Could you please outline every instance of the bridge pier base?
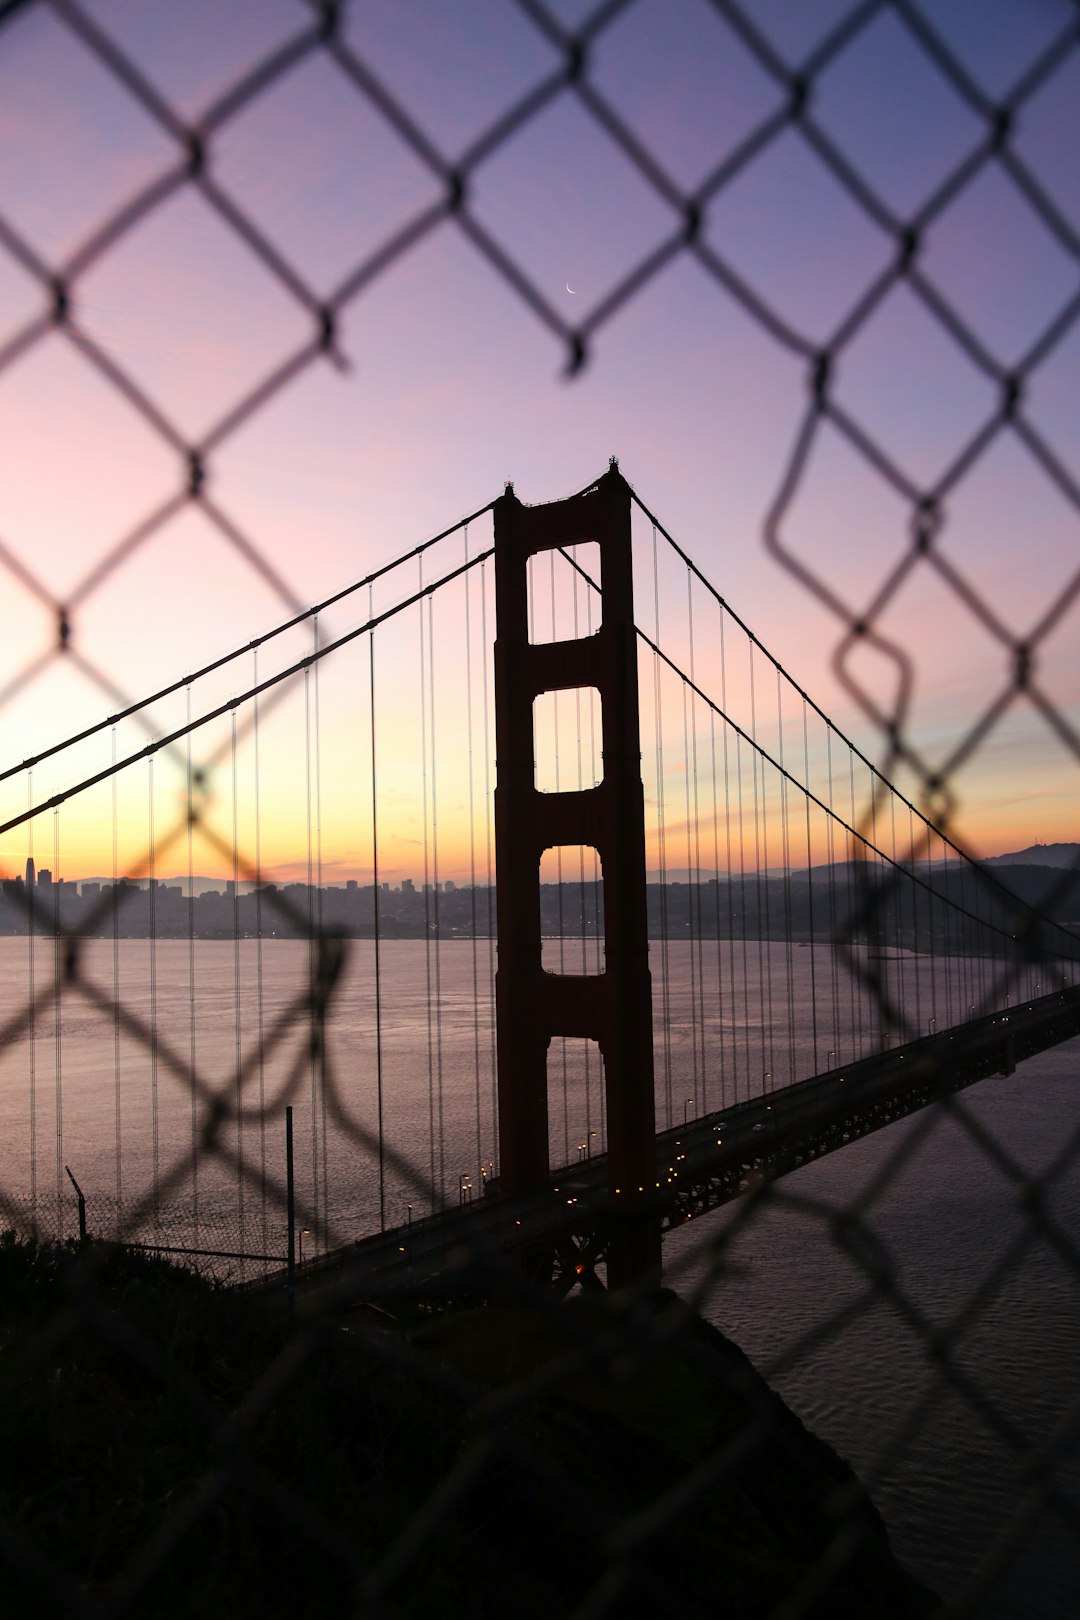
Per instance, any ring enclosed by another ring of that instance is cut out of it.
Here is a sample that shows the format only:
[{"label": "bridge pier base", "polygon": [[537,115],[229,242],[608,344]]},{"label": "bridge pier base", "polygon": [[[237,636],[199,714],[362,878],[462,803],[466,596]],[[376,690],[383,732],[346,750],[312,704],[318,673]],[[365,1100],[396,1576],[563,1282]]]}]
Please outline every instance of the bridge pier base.
[{"label": "bridge pier base", "polygon": [[660,1286],[662,1278],[661,1216],[654,1199],[636,1208],[621,1209],[616,1203],[607,1217],[608,1236],[607,1277],[609,1288],[616,1289],[632,1285]]}]

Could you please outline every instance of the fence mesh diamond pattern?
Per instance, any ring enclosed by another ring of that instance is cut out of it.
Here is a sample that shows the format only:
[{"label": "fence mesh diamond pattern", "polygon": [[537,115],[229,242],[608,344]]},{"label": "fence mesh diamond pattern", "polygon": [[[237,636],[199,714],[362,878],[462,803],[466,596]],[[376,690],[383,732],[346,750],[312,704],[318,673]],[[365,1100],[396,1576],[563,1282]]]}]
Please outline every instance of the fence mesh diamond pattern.
[{"label": "fence mesh diamond pattern", "polygon": [[[164,1033],[165,958],[137,993],[121,991],[126,888],[197,836],[231,878],[232,921],[250,890],[263,934],[296,942],[291,996],[257,1010],[258,1040],[242,1055],[236,1011],[235,1107],[210,1083],[193,1089],[189,1140],[173,1161],[138,1166],[115,1192],[57,1177],[45,1192],[0,1169],[10,1284],[1,1364],[12,1440],[0,1495],[0,1550],[19,1612],[103,1616],[287,1606],[295,1613],[493,1612],[511,1589],[522,1612],[770,1614],[1051,1613],[998,1607],[1034,1539],[1068,1586],[1080,1520],[1077,1403],[1047,1412],[994,1381],[970,1347],[982,1324],[1023,1316],[1026,1281],[1039,1277],[1047,1342],[1067,1333],[1080,1289],[1076,1194],[1080,1133],[1057,1075],[1062,1139],[1034,1174],[1024,1137],[997,1127],[975,1091],[949,1097],[884,1137],[839,1197],[827,1178],[758,1179],[724,1217],[675,1234],[666,1263],[674,1288],[701,1310],[742,1286],[746,1351],[811,1416],[823,1356],[857,1323],[886,1366],[903,1340],[895,1404],[854,1420],[877,1435],[863,1482],[902,1518],[893,1476],[938,1468],[929,1446],[944,1413],[1014,1481],[1006,1508],[965,1545],[943,1609],[872,1562],[881,1529],[850,1475],[822,1456],[812,1481],[789,1415],[748,1367],[669,1296],[563,1302],[494,1254],[471,1256],[468,1312],[405,1297],[359,1306],[331,1287],[286,1301],[258,1286],[286,1265],[289,1232],[314,1244],[333,1228],[313,1165],[310,1201],[294,1217],[276,1106],[322,1064],[322,1131],[336,1104],[326,1045],[347,946],[314,905],[310,771],[307,886],[262,890],[258,827],[235,819],[235,762],[284,693],[303,706],[311,765],[327,604],[309,607],[301,556],[285,557],[220,470],[251,430],[325,367],[363,389],[347,325],[439,240],[462,245],[498,297],[561,349],[568,378],[606,366],[603,343],[688,265],[718,311],[733,310],[798,381],[803,401],[759,531],[770,558],[834,620],[833,672],[877,746],[876,763],[962,851],[965,775],[1031,716],[1059,764],[1080,762],[1080,724],[1068,640],[1080,591],[1080,473],[1067,422],[1080,316],[1080,214],[1065,129],[1080,85],[1080,10],[1067,1],[965,11],[929,0],[864,0],[800,8],[709,0],[682,7],[530,0],[391,21],[387,8],[338,0],[192,9],[73,0],[0,0],[0,396],[15,447],[37,445],[31,496],[13,456],[0,547],[12,632],[0,672],[0,707],[23,759],[2,762],[42,825],[68,788],[45,765],[73,690],[109,708],[111,728],[137,722],[186,783],[150,837],[70,926],[57,897],[27,892],[43,990],[4,1015],[5,1050],[45,1048],[59,1096],[61,1015],[99,1020],[164,1076],[191,1073],[181,1039]],[[186,629],[161,612],[190,517],[236,590],[289,622],[288,656],[252,641],[254,707],[209,700],[224,730],[193,733],[190,674],[148,699],[111,632],[112,593],[125,584],[124,624],[168,676],[187,664]],[[541,156],[559,118],[602,145],[613,210],[632,188],[638,211],[609,230],[603,284],[570,304],[551,297],[543,223],[560,224],[557,173],[531,231],[490,203],[487,178],[523,149]],[[1010,1214],[978,1275],[944,1276],[930,1301],[891,1193],[919,1162],[958,1189],[942,1218],[975,1223],[962,1186]],[[417,552],[385,598],[381,572],[351,588],[369,627],[419,603],[424,727],[437,719],[435,622],[423,605],[444,575],[462,586],[465,614],[487,612],[486,557],[464,523],[446,532],[465,552]],[[913,717],[928,647],[904,638],[897,607],[927,579],[945,603],[942,634],[993,648],[978,704],[945,738]],[[802,544],[801,505],[840,466],[886,499],[904,539],[857,602],[851,554]],[[1048,588],[1023,623],[975,548],[949,545],[949,515],[994,465],[1019,493],[1017,549]],[[843,219],[849,265],[792,241],[782,273],[756,256],[753,232],[781,159]],[[755,1338],[752,1274],[775,1240],[851,1282],[779,1341]],[[643,54],[678,83],[714,75],[693,181],[643,78],[618,68]],[[275,210],[266,171],[296,179],[297,81],[310,75],[320,116],[298,189],[325,193],[341,228],[313,248],[302,211]],[[901,415],[859,390],[884,333],[913,333],[936,361]],[[1009,247],[1016,317],[1003,335],[979,275],[948,250],[990,218]],[[212,1181],[241,1169],[240,1127],[263,1144],[246,1226]],[[455,49],[453,117],[432,112],[425,28]],[[240,339],[212,324],[215,275],[250,290],[251,330]],[[206,1166],[197,1236],[177,1242],[167,1212],[197,1162]],[[42,536],[78,521],[81,481],[111,486],[59,568]],[[491,844],[473,850],[471,938],[491,934]],[[102,1236],[179,1254],[196,1273],[164,1285],[141,1249],[125,1262]],[[104,419],[133,460],[102,467],[96,429]],[[894,143],[862,140],[868,104],[896,121]],[[1059,910],[1076,878],[1069,866],[1049,878],[1039,906]],[[383,1149],[342,1112],[359,1158]],[[485,29],[510,66],[468,53]],[[212,347],[211,387],[182,357]],[[239,925],[219,971],[241,978]],[[470,661],[468,701],[479,713],[488,689]],[[488,945],[471,959],[474,984],[494,969]],[[872,794],[856,830],[870,838],[877,806]],[[703,1415],[694,1436],[676,1394]]]}]

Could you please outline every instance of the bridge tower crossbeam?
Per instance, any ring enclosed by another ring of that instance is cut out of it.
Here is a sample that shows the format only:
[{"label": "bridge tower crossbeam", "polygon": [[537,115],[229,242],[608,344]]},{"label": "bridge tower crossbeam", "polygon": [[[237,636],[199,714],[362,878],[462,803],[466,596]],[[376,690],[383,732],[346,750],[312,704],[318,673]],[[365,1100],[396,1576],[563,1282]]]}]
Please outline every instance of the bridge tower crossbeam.
[{"label": "bridge tower crossbeam", "polygon": [[[495,800],[498,954],[496,986],[500,1186],[505,1196],[534,1193],[550,1185],[547,1058],[553,1036],[584,1037],[596,1041],[603,1056],[610,1192],[604,1221],[610,1286],[660,1275],[660,1222],[656,1193],[652,1009],[646,906],[644,800],[641,767],[629,487],[614,464],[595,486],[568,500],[526,508],[508,487],[494,509],[496,592],[495,690],[497,773]],[[544,850],[567,845],[596,848],[603,881],[605,967],[596,975],[553,974],[543,970],[539,870]],[[600,694],[604,772],[600,784],[579,791],[539,792],[535,786],[534,701],[540,693],[590,687]],[[602,621],[593,635],[541,644],[529,638],[528,563],[538,553],[595,541],[600,551]]]}]

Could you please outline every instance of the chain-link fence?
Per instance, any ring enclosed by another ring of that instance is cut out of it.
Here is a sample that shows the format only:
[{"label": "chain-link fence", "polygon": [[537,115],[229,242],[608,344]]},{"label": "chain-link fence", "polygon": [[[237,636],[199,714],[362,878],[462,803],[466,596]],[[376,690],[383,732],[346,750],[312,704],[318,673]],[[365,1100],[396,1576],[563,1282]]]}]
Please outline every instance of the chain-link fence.
[{"label": "chain-link fence", "polygon": [[[13,769],[110,705],[124,745],[165,733],[141,696],[232,642],[205,579],[266,617],[296,616],[294,688],[315,703],[307,655],[322,636],[302,558],[282,543],[275,461],[295,450],[322,517],[334,503],[333,478],[288,415],[261,448],[266,499],[230,498],[233,457],[323,369],[348,373],[347,322],[374,311],[368,338],[426,374],[408,341],[431,289],[400,311],[378,301],[439,243],[465,247],[490,290],[493,342],[506,309],[562,346],[569,373],[604,371],[601,336],[629,328],[676,273],[692,271],[694,341],[737,312],[777,416],[804,404],[760,527],[769,554],[836,622],[833,669],[878,740],[877,760],[962,847],[975,786],[1028,767],[1069,805],[1080,742],[1072,628],[1080,582],[1075,422],[1080,240],[1074,169],[1080,18],[1068,0],[979,8],[898,0],[807,7],[515,1],[482,12],[295,3],[221,10],[13,0],[0,6],[0,396],[8,413],[0,549],[10,621],[0,689]],[[15,1613],[374,1612],[582,1613],[911,1614],[941,1607],[889,1562],[878,1519],[845,1467],[806,1436],[739,1355],[669,1298],[561,1303],[493,1255],[463,1255],[448,1294],[359,1306],[332,1288],[283,1299],[223,1289],[93,1241],[121,1207],[87,1200],[88,1246],[65,1251],[6,1241],[3,1372],[8,1439],[0,1538]],[[1077,1165],[1074,1046],[1028,1086],[989,1082],[792,1177],[752,1186],[733,1212],[668,1240],[670,1283],[734,1337],[807,1419],[853,1453],[900,1546],[958,1614],[1067,1615],[1077,1587]],[[306,941],[291,1013],[259,1036],[271,1052],[303,1023],[311,1038],[288,1072],[317,1059],[341,950],[311,911],[279,892],[266,904]],[[590,266],[594,292],[551,293],[552,248],[582,132],[602,143],[607,167],[586,211],[606,249]],[[175,837],[197,831],[239,888],[261,876],[259,855],[213,814],[212,771],[235,761],[236,725],[201,767],[188,751]],[[942,679],[943,644],[978,667],[961,719],[920,709],[920,680]],[[500,208],[499,163],[534,153],[531,224]],[[286,1188],[280,1168],[267,1176],[266,1263],[287,1255]],[[192,1262],[216,1276],[249,1252],[221,1216]],[[231,1165],[222,1100],[207,1090],[193,1128],[205,1153]],[[125,1040],[153,1047],[154,1021],[119,1001],[109,1009]],[[97,922],[113,919],[142,858],[101,887]],[[996,521],[1016,527],[1011,571],[978,542]],[[4,1022],[7,1056],[47,1006],[30,1000]],[[1050,872],[1041,902],[1050,910],[1068,895],[1076,863]],[[78,972],[79,939],[59,933],[55,982]],[[0,1174],[5,1224],[25,1228],[23,1194]],[[77,1231],[78,1191],[58,1183],[62,1230]],[[145,1197],[118,1228],[153,1242]],[[666,364],[676,390],[696,366],[692,343]],[[452,326],[459,279],[448,271],[437,325]],[[442,423],[459,445],[461,397],[447,394]],[[198,598],[183,599],[179,557],[204,578]],[[214,285],[234,291],[222,322],[211,322]],[[365,390],[363,344],[347,387]],[[1032,752],[1023,715],[1051,742]]]}]

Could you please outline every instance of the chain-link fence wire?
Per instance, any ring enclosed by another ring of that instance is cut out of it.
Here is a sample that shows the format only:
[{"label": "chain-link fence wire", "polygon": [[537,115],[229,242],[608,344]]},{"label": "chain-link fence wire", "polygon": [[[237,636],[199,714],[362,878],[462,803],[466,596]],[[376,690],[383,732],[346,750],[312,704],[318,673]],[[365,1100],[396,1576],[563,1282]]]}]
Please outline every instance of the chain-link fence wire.
[{"label": "chain-link fence wire", "polygon": [[[349,5],[296,4],[296,24],[265,55],[246,62],[195,119],[182,116],[139,65],[102,9],[58,0],[16,0],[0,8],[0,37],[42,22],[144,111],[172,153],[159,170],[99,216],[76,247],[51,259],[0,203],[0,246],[38,306],[0,335],[0,385],[17,387],[19,363],[46,344],[64,344],[134,413],[177,468],[176,484],[102,550],[62,598],[51,585],[47,558],[25,554],[16,535],[0,537],[0,560],[14,586],[48,612],[53,635],[7,675],[0,698],[11,716],[50,667],[63,662],[122,709],[133,701],[99,655],[80,645],[82,610],[185,510],[192,507],[292,613],[303,603],[253,535],[213,494],[214,457],[261,411],[319,363],[344,366],[339,333],[344,313],[438,231],[460,232],[496,279],[563,345],[571,373],[586,364],[594,339],[673,263],[688,258],[779,347],[805,364],[810,398],[763,531],[770,551],[837,619],[836,672],[882,736],[884,775],[902,765],[922,787],[928,812],[957,839],[955,781],[1017,704],[1030,704],[1072,760],[1080,751],[1070,693],[1048,687],[1039,659],[1080,595],[1076,562],[1026,633],[941,543],[950,501],[1005,439],[1076,516],[1080,495],[1075,472],[1027,407],[1034,377],[1066,354],[1080,314],[1075,285],[1043,311],[1025,351],[1009,364],[926,264],[926,238],[986,173],[1001,177],[1076,275],[1080,238],[1068,204],[1020,139],[1025,113],[1044,93],[1067,85],[1080,57],[1080,22],[1072,5],[1040,8],[1041,39],[1004,95],[990,95],[934,7],[903,0],[838,7],[796,64],[751,7],[712,0],[711,22],[776,88],[777,107],[723,151],[699,186],[680,185],[592,71],[596,50],[634,15],[631,0],[609,0],[568,23],[537,0],[515,0],[514,12],[543,39],[555,63],[457,153],[442,152],[425,133],[423,112],[369,63]],[[55,1521],[9,1481],[0,1526],[4,1554],[30,1603],[47,1613],[145,1613],[191,1538],[227,1560],[233,1499],[253,1504],[254,1541],[235,1537],[240,1570],[248,1575],[268,1526],[318,1555],[338,1599],[362,1612],[416,1611],[410,1580],[454,1609],[471,1572],[468,1607],[487,1612],[509,1575],[499,1544],[512,1519],[492,1517],[491,1494],[506,1490],[526,1521],[538,1491],[562,1504],[550,1561],[565,1561],[576,1613],[696,1611],[736,1584],[745,1613],[857,1613],[845,1585],[874,1531],[849,1482],[836,1478],[800,1561],[717,1572],[718,1588],[695,1587],[680,1529],[721,1498],[729,1512],[747,1485],[757,1534],[778,1476],[795,1468],[782,1416],[741,1365],[705,1369],[710,1390],[737,1391],[739,1419],[711,1430],[698,1450],[664,1451],[632,1429],[651,1466],[619,1458],[636,1489],[612,1509],[581,1481],[581,1458],[603,1426],[577,1380],[606,1371],[605,1387],[632,1389],[634,1367],[680,1342],[683,1372],[709,1356],[673,1307],[576,1314],[495,1261],[472,1289],[546,1326],[556,1349],[523,1360],[507,1349],[501,1377],[486,1368],[466,1329],[367,1331],[363,1317],[347,1317],[349,1350],[386,1402],[366,1415],[386,1452],[403,1436],[393,1419],[411,1403],[444,1415],[434,1452],[408,1451],[421,1470],[371,1537],[357,1536],[290,1456],[263,1443],[276,1409],[313,1374],[340,1376],[340,1316],[314,1307],[265,1332],[258,1356],[235,1351],[239,1382],[222,1385],[203,1361],[177,1358],[157,1322],[126,1313],[104,1249],[84,1268],[38,1257],[46,1311],[18,1325],[6,1348],[6,1406],[27,1405],[31,1442],[57,1444],[56,1422],[77,1375],[73,1346],[90,1341],[125,1379],[145,1381],[206,1444],[147,1515],[97,1552],[76,1536],[56,1555],[65,1513],[85,1511],[93,1489],[74,1490]],[[964,1359],[966,1337],[1044,1250],[1060,1263],[1059,1289],[1075,1302],[1080,1256],[1059,1193],[1077,1164],[1078,1130],[1069,1124],[1054,1160],[1035,1174],[974,1097],[924,1112],[875,1166],[861,1196],[844,1199],[763,1182],[723,1230],[698,1243],[693,1299],[729,1275],[739,1236],[772,1209],[788,1208],[850,1260],[866,1287],[787,1344],[770,1370],[781,1376],[885,1301],[919,1347],[928,1379],[881,1446],[876,1475],[884,1480],[948,1393],[1018,1461],[1016,1505],[953,1595],[953,1612],[982,1613],[1035,1527],[1053,1523],[1076,1535],[1075,1403],[1052,1434],[1025,1432]],[[141,225],[182,194],[194,194],[299,312],[306,334],[239,389],[195,440],[80,317],[82,286],[94,266],[124,253]],[[214,174],[215,145],[233,120],[278,89],[301,62],[324,59],[427,170],[435,195],[322,292]],[[561,101],[581,109],[667,213],[670,227],[571,324],[550,301],[527,261],[473,210],[470,187],[488,162]],[[791,135],[891,245],[889,262],[858,290],[824,343],[807,337],[708,235],[709,210],[772,149]],[[884,18],[930,67],[980,133],[912,211],[899,211],[863,164],[858,142],[839,142],[815,114],[816,89]],[[837,383],[841,363],[899,286],[986,380],[994,401],[978,426],[925,483],[913,478],[885,437],[847,405]],[[929,1316],[880,1230],[876,1205],[947,1125],[1012,1189],[1020,1216],[1013,1236],[974,1286],[961,1284],[958,1308]],[[827,431],[833,433],[909,510],[910,541],[885,582],[861,608],[791,541],[792,516]],[[1002,650],[1001,685],[941,758],[930,758],[913,736],[909,704],[920,651],[890,634],[887,611],[912,576],[930,571]],[[897,672],[891,704],[860,674],[869,648]],[[302,995],[326,1005],[335,972],[327,941]],[[529,1575],[549,1612],[572,1605],[535,1564]],[[310,1587],[290,1597],[298,1612],[325,1612]],[[506,1327],[487,1317],[492,1343],[506,1345]],[[36,1430],[40,1400],[52,1401],[53,1419]],[[747,1504],[735,1546],[752,1542]],[[562,1392],[558,1423],[542,1402]]]}]

